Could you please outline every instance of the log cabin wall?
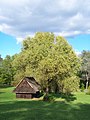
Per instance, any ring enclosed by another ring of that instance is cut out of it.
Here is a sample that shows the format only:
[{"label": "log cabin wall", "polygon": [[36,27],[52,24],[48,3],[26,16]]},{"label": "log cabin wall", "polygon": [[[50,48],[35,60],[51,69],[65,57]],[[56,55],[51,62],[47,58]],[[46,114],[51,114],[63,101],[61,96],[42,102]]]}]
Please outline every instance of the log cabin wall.
[{"label": "log cabin wall", "polygon": [[30,98],[31,99],[33,97],[32,94],[28,93],[16,93],[16,98]]},{"label": "log cabin wall", "polygon": [[27,77],[25,78],[21,81],[20,82],[13,91],[14,92],[16,93],[16,98],[30,98],[30,99],[34,97],[38,97],[40,92],[39,91],[38,87],[39,88],[40,87],[38,83],[34,80],[32,80],[32,78]]}]

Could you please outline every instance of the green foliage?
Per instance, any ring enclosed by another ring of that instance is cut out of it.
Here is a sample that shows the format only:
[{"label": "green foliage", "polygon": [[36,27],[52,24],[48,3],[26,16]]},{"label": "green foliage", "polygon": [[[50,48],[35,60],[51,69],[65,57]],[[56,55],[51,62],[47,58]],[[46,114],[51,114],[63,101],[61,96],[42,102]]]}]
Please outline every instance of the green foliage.
[{"label": "green foliage", "polygon": [[1,54],[0,56],[0,67],[1,67],[3,59],[1,58]]},{"label": "green foliage", "polygon": [[82,62],[81,67],[81,69],[82,79],[86,80],[86,75],[88,72],[88,77],[90,77],[90,51],[83,51],[81,55]]},{"label": "green foliage", "polygon": [[87,91],[86,92],[87,95],[90,95],[90,86],[89,86]]},{"label": "green foliage", "polygon": [[5,59],[3,60],[1,65],[0,68],[0,84],[7,85],[11,85],[11,82],[15,79],[13,77],[15,73],[14,68],[13,69],[12,64],[13,58],[8,55],[7,55]]},{"label": "green foliage", "polygon": [[59,83],[61,90],[61,92],[68,94],[70,94],[72,92],[79,91],[79,78],[75,76],[71,76],[73,77],[67,77],[66,79]]},{"label": "green foliage", "polygon": [[89,82],[90,76],[90,51],[86,51],[84,50],[81,55],[82,56],[80,56],[82,61],[81,66],[80,74],[81,80],[86,81],[85,86],[87,90],[88,86],[90,83],[89,84],[86,82]]},{"label": "green foliage", "polygon": [[[56,91],[54,90],[58,87],[58,83],[65,80],[65,79],[70,77],[70,79],[72,75],[74,76],[76,75],[79,68],[79,60],[76,55],[72,49],[72,48],[63,37],[57,36],[55,42],[55,37],[53,33],[45,32],[47,33],[42,32],[37,32],[33,38],[26,38],[23,43],[23,47],[21,53],[17,55],[13,62],[13,65],[16,70],[15,79],[15,81],[19,81],[23,76],[30,76],[34,77],[41,85],[43,90],[44,89],[47,88],[47,87],[51,89],[51,91]],[[71,82],[70,80],[69,82]]]},{"label": "green foliage", "polygon": [[81,83],[81,89],[80,87],[81,91],[82,93],[85,89],[85,87],[83,83]]},{"label": "green foliage", "polygon": [[20,53],[15,55],[13,61],[12,60],[12,65],[15,71],[14,80],[12,83],[14,86],[24,77],[25,77],[25,69],[27,64],[25,59],[26,59],[25,53],[23,52]]},{"label": "green foliage", "polygon": [[43,97],[43,101],[50,102],[54,102],[55,100],[54,96],[51,94],[45,94]]}]

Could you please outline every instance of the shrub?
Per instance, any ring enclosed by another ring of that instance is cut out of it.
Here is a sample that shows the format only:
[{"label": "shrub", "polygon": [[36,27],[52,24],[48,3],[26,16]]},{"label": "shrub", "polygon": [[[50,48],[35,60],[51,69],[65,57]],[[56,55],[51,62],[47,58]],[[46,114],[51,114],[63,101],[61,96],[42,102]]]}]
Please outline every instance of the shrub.
[{"label": "shrub", "polygon": [[43,98],[43,102],[44,101],[52,102],[56,100],[55,99],[53,95],[49,94],[45,94]]},{"label": "shrub", "polygon": [[90,95],[90,86],[89,86],[87,91],[86,92],[87,95]]},{"label": "shrub", "polygon": [[83,92],[85,90],[84,85],[82,82],[81,87],[81,92]]},{"label": "shrub", "polygon": [[63,81],[58,84],[62,86],[59,87],[63,88],[61,90],[62,93],[71,94],[69,93],[79,91],[79,82],[80,82],[78,77],[75,76],[69,77],[63,80],[61,80]]}]

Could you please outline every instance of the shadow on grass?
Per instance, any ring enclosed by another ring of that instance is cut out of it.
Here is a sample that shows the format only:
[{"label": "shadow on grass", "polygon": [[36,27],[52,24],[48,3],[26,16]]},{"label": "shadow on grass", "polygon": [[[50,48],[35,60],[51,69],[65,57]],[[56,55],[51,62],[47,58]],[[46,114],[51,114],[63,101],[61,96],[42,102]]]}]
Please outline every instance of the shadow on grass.
[{"label": "shadow on grass", "polygon": [[11,102],[1,103],[0,106],[0,120],[89,120],[90,118],[90,104],[72,104],[64,102],[59,102],[61,101],[57,102],[50,103],[48,102],[38,101],[32,100],[34,101],[29,100],[31,101],[21,101]]},{"label": "shadow on grass", "polygon": [[6,93],[4,92],[0,92],[0,94]]},{"label": "shadow on grass", "polygon": [[77,99],[75,95],[73,94],[67,94],[69,95],[65,94],[61,94],[61,98],[63,98],[68,102],[73,101]]},{"label": "shadow on grass", "polygon": [[66,94],[62,93],[60,94],[52,94],[52,96],[54,96],[56,98],[62,98],[66,100],[68,102],[73,101],[77,99],[75,95],[73,94]]}]

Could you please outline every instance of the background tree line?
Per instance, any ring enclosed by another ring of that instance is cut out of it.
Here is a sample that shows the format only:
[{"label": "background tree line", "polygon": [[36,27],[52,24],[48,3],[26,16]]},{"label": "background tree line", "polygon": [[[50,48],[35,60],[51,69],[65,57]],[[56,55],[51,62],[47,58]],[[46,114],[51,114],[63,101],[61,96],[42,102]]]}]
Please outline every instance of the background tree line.
[{"label": "background tree line", "polygon": [[22,49],[20,53],[13,56],[12,57],[8,55],[6,58],[0,61],[0,84],[15,85],[24,77],[26,76],[30,76],[35,78],[41,86],[43,91],[52,92],[62,92],[66,93],[67,92],[78,91],[79,88],[80,78],[83,79],[82,75],[83,77],[84,75],[84,79],[86,79],[84,73],[86,71],[87,71],[89,76],[90,72],[90,51],[83,51],[80,57],[77,56],[73,50],[73,49],[63,37],[59,36],[55,37],[53,33],[45,32],[47,33],[39,32],[35,34],[36,35],[32,38],[28,37],[23,41]]},{"label": "background tree line", "polygon": [[83,84],[86,89],[87,89],[90,83],[90,51],[87,51],[83,50],[81,56],[80,54],[81,62],[80,75],[79,77],[81,78],[81,81],[80,84],[81,82],[80,86],[82,87]]}]

